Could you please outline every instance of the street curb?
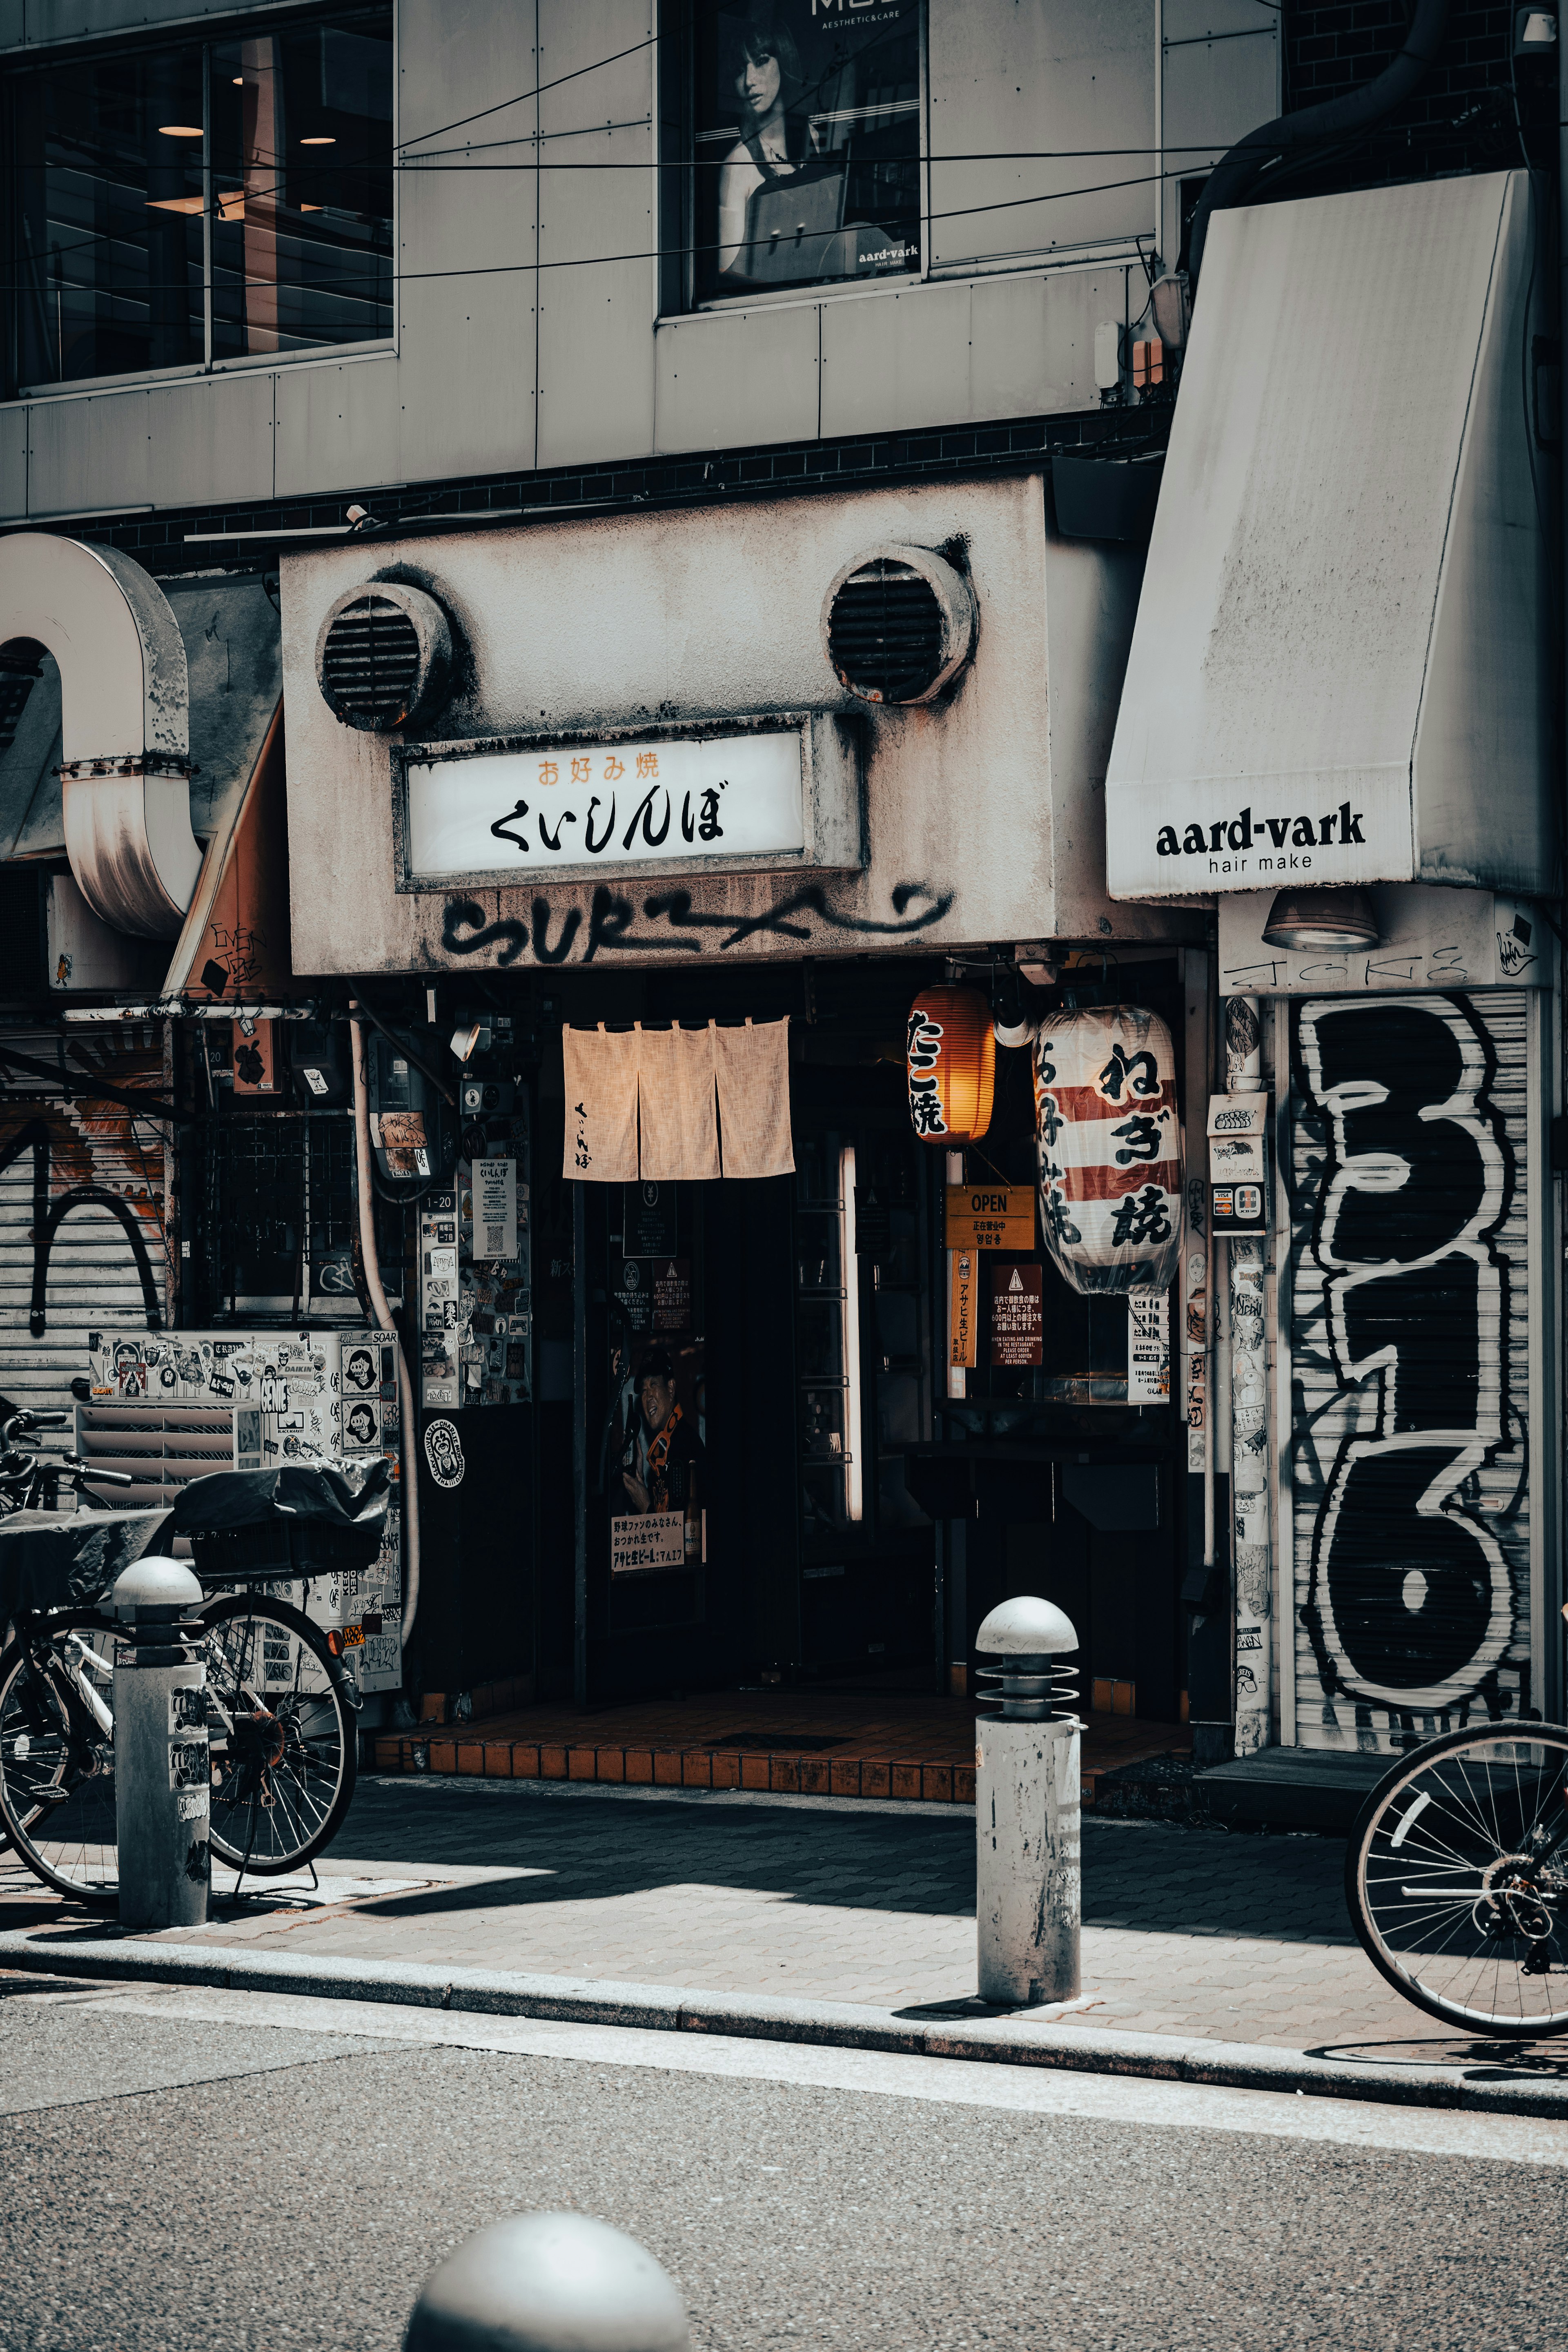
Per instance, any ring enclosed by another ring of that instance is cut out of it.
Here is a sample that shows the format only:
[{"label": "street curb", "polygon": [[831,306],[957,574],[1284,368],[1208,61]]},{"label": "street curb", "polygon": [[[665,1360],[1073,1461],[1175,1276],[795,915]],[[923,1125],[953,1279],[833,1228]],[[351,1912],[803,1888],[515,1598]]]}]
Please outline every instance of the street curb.
[{"label": "street curb", "polygon": [[1378,2066],[1283,2048],[1107,2031],[1060,2023],[1055,2012],[973,2019],[889,2011],[855,2004],[766,1998],[425,1964],[271,1955],[260,1959],[229,1947],[171,1946],[53,1931],[0,1931],[0,1969],[392,2003],[446,2011],[793,2042],[1282,2093],[1568,2121],[1568,2089],[1416,2064]]}]

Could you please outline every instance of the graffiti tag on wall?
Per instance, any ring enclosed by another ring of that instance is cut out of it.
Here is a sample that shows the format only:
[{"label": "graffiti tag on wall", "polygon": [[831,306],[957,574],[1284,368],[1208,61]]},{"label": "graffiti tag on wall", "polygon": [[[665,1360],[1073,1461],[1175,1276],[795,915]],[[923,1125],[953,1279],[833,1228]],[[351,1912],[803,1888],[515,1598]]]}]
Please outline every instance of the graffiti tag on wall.
[{"label": "graffiti tag on wall", "polygon": [[1298,1597],[1330,1723],[1394,1739],[1480,1708],[1495,1717],[1528,1703],[1528,1548],[1519,1518],[1525,1398],[1511,1391],[1510,1355],[1514,1322],[1529,1311],[1517,1265],[1518,1170],[1510,1121],[1498,1102],[1499,1048],[1478,1007],[1462,997],[1303,1005],[1299,1017],[1297,1063],[1294,1480],[1297,1504]]}]

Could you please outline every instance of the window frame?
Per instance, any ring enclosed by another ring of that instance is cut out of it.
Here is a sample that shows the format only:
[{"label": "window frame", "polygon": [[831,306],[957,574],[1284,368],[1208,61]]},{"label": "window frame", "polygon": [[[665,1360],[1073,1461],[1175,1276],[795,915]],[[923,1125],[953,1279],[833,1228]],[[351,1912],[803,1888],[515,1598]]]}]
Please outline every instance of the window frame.
[{"label": "window frame", "polygon": [[288,352],[243,353],[214,358],[211,77],[213,54],[235,37],[263,38],[273,33],[294,33],[368,12],[378,0],[341,0],[339,5],[206,25],[184,22],[150,29],[143,37],[66,45],[44,60],[20,59],[5,69],[0,92],[0,123],[9,152],[16,153],[16,119],[28,86],[58,68],[145,56],[180,47],[201,49],[203,93],[203,358],[199,361],[33,383],[21,382],[17,316],[22,292],[17,264],[19,191],[15,172],[0,174],[0,235],[13,280],[3,328],[4,386],[0,404],[38,404],[125,390],[195,382],[240,373],[397,356],[400,321],[401,199],[397,164],[401,112],[401,12],[396,0],[379,0],[390,16],[392,37],[391,107],[392,194],[389,301],[393,320],[387,335]]}]

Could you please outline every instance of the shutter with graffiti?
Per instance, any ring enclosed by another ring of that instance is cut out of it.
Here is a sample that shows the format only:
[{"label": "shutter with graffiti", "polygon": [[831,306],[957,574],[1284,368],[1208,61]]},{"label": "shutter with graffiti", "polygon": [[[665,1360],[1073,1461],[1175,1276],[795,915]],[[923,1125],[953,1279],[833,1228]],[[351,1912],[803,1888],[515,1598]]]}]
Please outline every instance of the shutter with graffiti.
[{"label": "shutter with graffiti", "polygon": [[[92,1330],[146,1331],[165,1320],[168,1286],[164,1231],[163,1129],[111,1100],[68,1095],[43,1076],[14,1073],[0,1094],[0,1395],[16,1405],[68,1410],[70,1379],[89,1372],[88,1342]],[[116,1088],[163,1094],[162,1032],[150,1025],[79,1033],[69,1039],[70,1084],[85,1086],[95,1065]],[[56,1062],[60,1042],[52,1033],[8,1033],[8,1043],[35,1060]],[[69,1447],[69,1431],[47,1440],[47,1451]]]},{"label": "shutter with graffiti", "polygon": [[1384,1750],[1466,1721],[1510,1717],[1531,1705],[1528,1463],[1527,1075],[1525,998],[1515,994],[1309,1002],[1294,1010],[1290,1116],[1291,1479],[1298,1737],[1304,1747]]}]

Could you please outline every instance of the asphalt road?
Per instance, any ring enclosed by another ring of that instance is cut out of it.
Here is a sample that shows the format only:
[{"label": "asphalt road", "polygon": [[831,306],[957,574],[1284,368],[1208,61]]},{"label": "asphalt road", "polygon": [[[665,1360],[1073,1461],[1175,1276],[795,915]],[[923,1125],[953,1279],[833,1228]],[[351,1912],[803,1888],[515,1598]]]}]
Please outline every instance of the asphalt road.
[{"label": "asphalt road", "polygon": [[666,2263],[689,2302],[696,2347],[1043,2347],[1072,2352],[1352,2345],[1417,2352],[1521,2352],[1563,2342],[1562,2247],[1568,2219],[1568,2126],[839,2052],[658,2035],[254,1995],[62,1986],[0,1977],[0,2352],[208,2352],[314,2346],[393,2352],[424,2273],[480,2222],[511,2211],[574,2205],[633,2231]]}]

